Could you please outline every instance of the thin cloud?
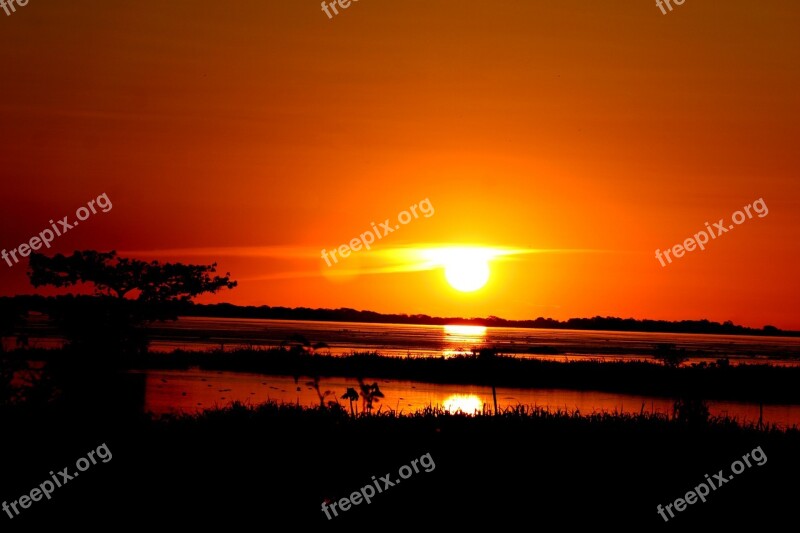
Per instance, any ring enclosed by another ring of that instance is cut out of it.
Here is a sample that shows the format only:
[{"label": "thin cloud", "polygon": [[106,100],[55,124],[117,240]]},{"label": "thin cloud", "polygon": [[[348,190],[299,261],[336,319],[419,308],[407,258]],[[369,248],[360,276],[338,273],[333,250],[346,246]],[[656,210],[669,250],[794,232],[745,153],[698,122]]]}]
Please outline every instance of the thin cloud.
[{"label": "thin cloud", "polygon": [[[542,254],[598,253],[604,250],[586,249],[544,249],[484,246],[456,244],[429,243],[379,249],[354,251],[349,258],[340,259],[341,263],[327,267],[324,263],[316,270],[274,272],[256,276],[239,278],[240,281],[267,281],[293,279],[326,278],[352,278],[365,275],[398,274],[433,270],[445,267],[447,263],[456,260],[483,260],[491,262],[513,260],[525,255]],[[319,250],[315,248],[295,246],[243,246],[239,247],[205,247],[140,250],[123,250],[118,253],[122,256],[165,259],[169,258],[202,257],[214,260],[221,258],[242,258],[288,260],[322,261]]]},{"label": "thin cloud", "polygon": [[[491,262],[513,260],[519,256],[535,254],[582,253],[596,253],[602,250],[580,249],[539,249],[475,246],[459,244],[426,244],[373,250],[353,252],[351,257],[342,259],[329,267],[323,263],[319,270],[296,272],[280,272],[244,279],[257,281],[304,278],[350,278],[364,275],[393,274],[427,271],[443,268],[449,263],[455,260],[481,260]],[[320,261],[319,252],[313,252],[313,261]]]}]

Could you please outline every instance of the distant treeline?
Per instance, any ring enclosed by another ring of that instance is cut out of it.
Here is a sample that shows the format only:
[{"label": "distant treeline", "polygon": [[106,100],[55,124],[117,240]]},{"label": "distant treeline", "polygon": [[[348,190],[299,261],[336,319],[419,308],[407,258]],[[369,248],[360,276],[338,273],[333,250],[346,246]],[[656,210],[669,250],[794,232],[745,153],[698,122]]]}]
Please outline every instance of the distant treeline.
[{"label": "distant treeline", "polygon": [[[769,324],[759,329],[736,325],[729,321],[722,323],[705,320],[670,321],[611,317],[573,318],[563,321],[540,317],[533,320],[509,320],[491,316],[485,318],[433,317],[423,314],[384,314],[371,311],[361,311],[349,308],[327,309],[296,308],[261,306],[238,306],[231,304],[198,304],[190,302],[167,302],[161,305],[163,310],[174,316],[183,316],[328,321],[430,325],[475,325],[497,327],[538,328],[647,332],[782,336],[800,336],[800,331],[783,331]],[[47,297],[36,295],[23,295],[12,297],[0,297],[0,311],[16,310],[45,312],[54,304],[74,299],[78,300],[95,298],[88,296],[69,296]]]}]

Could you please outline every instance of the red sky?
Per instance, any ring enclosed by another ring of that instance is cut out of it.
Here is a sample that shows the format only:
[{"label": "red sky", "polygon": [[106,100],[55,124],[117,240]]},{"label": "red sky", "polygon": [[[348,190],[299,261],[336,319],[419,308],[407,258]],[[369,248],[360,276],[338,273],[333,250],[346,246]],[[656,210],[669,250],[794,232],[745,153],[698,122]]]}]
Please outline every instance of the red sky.
[{"label": "red sky", "polygon": [[[316,1],[34,1],[9,16],[0,11],[0,172],[2,176],[0,247],[11,250],[104,192],[114,209],[94,215],[54,241],[50,253],[82,249],[115,250],[145,259],[215,262],[239,281],[239,287],[199,301],[315,307],[348,307],[388,312],[519,318],[609,315],[638,318],[731,320],[746,325],[800,329],[798,141],[800,110],[800,4],[789,0],[705,2],[689,0],[664,16],[653,2],[359,1],[329,20]],[[492,261],[489,284],[474,293],[458,293],[446,283],[442,269],[389,268],[398,258],[447,243],[535,251]],[[706,227],[762,197],[769,215],[750,220],[663,268],[653,253],[676,245]],[[319,251],[331,250],[426,198],[436,210],[328,268]],[[0,295],[31,293],[23,264],[0,263]]]}]

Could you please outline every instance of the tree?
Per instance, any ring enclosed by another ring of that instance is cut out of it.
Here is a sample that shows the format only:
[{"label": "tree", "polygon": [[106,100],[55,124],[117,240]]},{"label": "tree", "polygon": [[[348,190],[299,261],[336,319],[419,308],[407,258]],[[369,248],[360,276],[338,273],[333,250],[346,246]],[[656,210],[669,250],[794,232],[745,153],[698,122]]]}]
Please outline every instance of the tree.
[{"label": "tree", "polygon": [[345,399],[349,400],[350,404],[351,416],[355,417],[353,406],[353,401],[358,401],[359,395],[354,388],[348,387],[345,394],[341,396],[341,399]]},{"label": "tree", "polygon": [[118,257],[115,251],[103,253],[92,250],[76,251],[69,257],[59,254],[51,258],[39,253],[31,253],[28,275],[34,287],[46,285],[65,287],[81,283],[92,283],[98,295],[114,296],[123,300],[130,291],[138,291],[138,301],[147,302],[188,301],[195,296],[208,292],[213,293],[222,288],[233,289],[238,283],[229,279],[229,273],[224,276],[210,276],[216,272],[216,263],[209,265],[186,265],[179,263],[169,263],[161,264],[157,261],[150,262]]},{"label": "tree", "polygon": [[80,347],[87,355],[111,352],[140,353],[146,351],[147,343],[142,326],[147,321],[177,319],[174,309],[175,303],[190,301],[193,297],[208,292],[213,293],[222,288],[232,289],[238,284],[229,278],[230,274],[215,277],[216,265],[189,265],[178,263],[143,262],[139,260],[118,257],[116,251],[107,252],[75,251],[70,257],[60,254],[50,257],[37,253],[31,253],[28,274],[33,287],[49,285],[60,288],[81,284],[92,284],[96,298],[67,296],[51,306],[49,314],[61,328],[73,347]]},{"label": "tree", "polygon": [[215,276],[216,265],[196,265],[150,262],[118,257],[115,251],[107,252],[84,250],[68,256],[60,254],[50,257],[37,253],[31,254],[28,275],[33,286],[70,287],[79,284],[93,285],[95,296],[65,295],[48,302],[47,313],[66,337],[69,357],[55,358],[45,367],[62,392],[62,399],[86,410],[107,410],[116,414],[140,412],[144,402],[144,375],[125,372],[130,358],[147,352],[146,323],[156,320],[175,320],[180,303],[189,301],[197,295],[237,286],[228,276]]}]

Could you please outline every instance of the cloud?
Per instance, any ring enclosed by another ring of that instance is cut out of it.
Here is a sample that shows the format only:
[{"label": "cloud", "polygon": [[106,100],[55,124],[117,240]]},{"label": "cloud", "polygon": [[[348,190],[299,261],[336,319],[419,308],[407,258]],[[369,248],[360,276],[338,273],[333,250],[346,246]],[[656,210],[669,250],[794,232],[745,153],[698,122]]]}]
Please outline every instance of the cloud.
[{"label": "cloud", "polygon": [[142,257],[152,259],[203,257],[211,261],[221,258],[241,258],[314,261],[319,268],[280,272],[272,272],[254,276],[238,278],[242,281],[258,281],[311,278],[350,278],[363,275],[396,274],[439,269],[454,261],[483,261],[492,262],[513,260],[521,256],[535,254],[590,253],[602,251],[587,249],[542,249],[503,247],[493,247],[459,244],[430,243],[380,249],[353,251],[348,258],[341,258],[329,267],[321,257],[321,251],[315,248],[295,246],[222,247],[177,248],[167,249],[119,251],[120,256]]}]

